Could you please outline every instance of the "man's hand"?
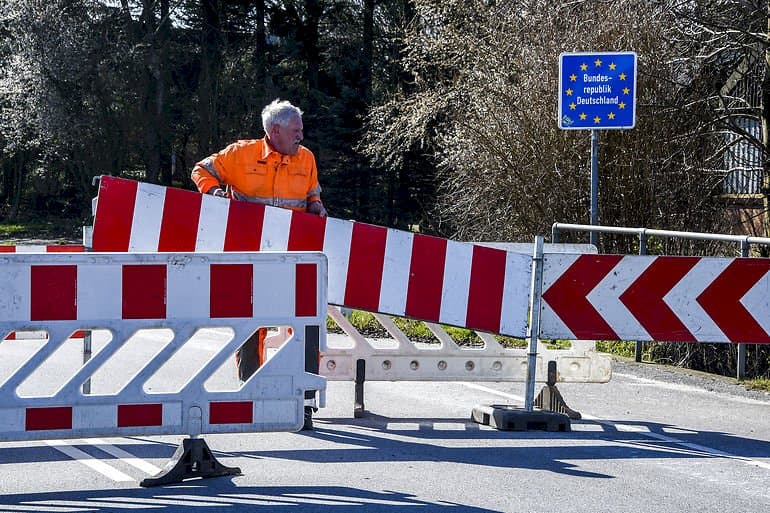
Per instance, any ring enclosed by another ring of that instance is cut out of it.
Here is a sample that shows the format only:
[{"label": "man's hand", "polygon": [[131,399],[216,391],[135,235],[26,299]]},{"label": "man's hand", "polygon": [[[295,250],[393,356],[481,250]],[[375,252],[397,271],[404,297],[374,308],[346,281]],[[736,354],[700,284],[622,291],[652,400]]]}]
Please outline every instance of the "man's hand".
[{"label": "man's hand", "polygon": [[327,216],[327,212],[323,204],[319,201],[314,201],[309,204],[306,210],[309,213],[317,215],[322,218]]},{"label": "man's hand", "polygon": [[226,198],[227,194],[224,190],[219,187],[214,187],[210,188],[206,193],[216,197],[221,197]]}]

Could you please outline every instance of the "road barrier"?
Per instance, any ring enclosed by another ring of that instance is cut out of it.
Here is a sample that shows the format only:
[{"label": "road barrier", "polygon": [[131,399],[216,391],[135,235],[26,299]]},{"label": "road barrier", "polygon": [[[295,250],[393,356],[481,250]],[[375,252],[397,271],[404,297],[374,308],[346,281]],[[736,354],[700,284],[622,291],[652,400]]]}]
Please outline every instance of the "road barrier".
[{"label": "road barrier", "polygon": [[[0,383],[0,441],[119,436],[219,433],[300,430],[304,421],[305,391],[325,391],[325,378],[306,371],[306,348],[312,354],[325,350],[326,284],[326,259],[321,253],[177,253],[155,254],[65,253],[9,253],[0,256],[0,340],[12,332],[45,331],[49,336],[25,355]],[[293,336],[245,384],[215,391],[206,384],[258,326],[292,326]],[[194,369],[184,366],[190,374],[177,390],[154,392],[147,384],[158,373],[162,373],[170,360],[205,329],[226,327],[233,334]],[[39,391],[47,379],[40,371],[69,337],[78,330],[108,331],[111,339],[69,377],[55,371],[62,380],[53,390]],[[103,394],[95,387],[86,395],[80,387],[98,371],[143,346],[132,342],[143,330],[170,330],[170,337],[133,372],[118,389]],[[197,452],[198,465],[192,470],[166,468],[168,474],[146,484],[158,484],[191,474],[226,472],[199,442],[184,441],[177,463]],[[0,360],[6,364],[14,359],[1,357],[5,348],[13,355],[21,342],[17,341],[0,342]]]}]

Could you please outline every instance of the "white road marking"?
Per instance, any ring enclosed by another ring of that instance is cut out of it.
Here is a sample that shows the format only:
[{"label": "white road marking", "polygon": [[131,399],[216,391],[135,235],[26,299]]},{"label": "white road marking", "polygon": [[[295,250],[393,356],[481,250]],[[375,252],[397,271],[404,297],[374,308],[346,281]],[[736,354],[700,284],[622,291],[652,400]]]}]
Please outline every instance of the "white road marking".
[{"label": "white road marking", "polygon": [[[609,421],[587,414],[581,412],[583,420],[590,420],[613,428],[619,431],[632,432],[651,438],[680,446],[709,456],[734,460],[742,462],[749,465],[770,470],[770,463],[768,463],[740,456],[698,444],[692,443],[663,434],[650,431],[646,426],[640,426],[624,424],[620,424]],[[524,398],[519,396],[496,390],[485,386],[472,383],[461,383],[466,387],[507,398],[513,401],[524,403]]]},{"label": "white road marking", "polygon": [[150,475],[157,475],[162,469],[140,458],[136,457],[130,453],[118,447],[107,443],[100,439],[94,438],[96,439],[86,439],[85,441],[89,444],[119,459],[127,464],[144,472]]},{"label": "white road marking", "polygon": [[0,513],[32,512],[57,513],[83,512],[86,511],[94,511],[93,508],[83,509],[85,508],[65,507],[58,507],[47,505],[33,505],[36,503],[28,502],[24,502],[18,505],[2,505],[2,509],[0,509]]},{"label": "white road marking", "polygon": [[105,476],[114,481],[121,482],[127,482],[134,481],[134,478],[127,475],[82,451],[68,444],[68,442],[60,440],[52,440],[44,442],[48,445]]},{"label": "white road marking", "polygon": [[767,401],[763,401],[751,398],[736,396],[700,388],[688,385],[662,382],[623,373],[613,372],[613,376],[622,377],[636,382],[633,386],[647,386],[676,391],[683,391],[705,395],[712,397],[716,396],[745,404],[764,405],[768,405]]}]

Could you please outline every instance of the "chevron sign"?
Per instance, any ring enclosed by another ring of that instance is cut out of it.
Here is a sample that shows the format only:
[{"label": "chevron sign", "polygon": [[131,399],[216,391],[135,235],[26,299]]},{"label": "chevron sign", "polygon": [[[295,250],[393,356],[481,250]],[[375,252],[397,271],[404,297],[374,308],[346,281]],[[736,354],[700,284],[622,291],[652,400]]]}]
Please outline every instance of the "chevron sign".
[{"label": "chevron sign", "polygon": [[545,257],[542,300],[541,338],[695,342],[770,343],[770,260],[758,258],[715,258],[658,256],[586,255],[549,255]]}]

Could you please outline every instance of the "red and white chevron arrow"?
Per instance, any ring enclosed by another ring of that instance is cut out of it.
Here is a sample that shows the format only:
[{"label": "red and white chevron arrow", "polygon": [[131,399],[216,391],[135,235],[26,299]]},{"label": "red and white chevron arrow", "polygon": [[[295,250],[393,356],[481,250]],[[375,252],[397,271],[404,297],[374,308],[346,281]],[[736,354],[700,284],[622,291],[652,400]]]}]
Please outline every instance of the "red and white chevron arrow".
[{"label": "red and white chevron arrow", "polygon": [[546,255],[544,269],[541,338],[700,342],[770,343],[770,260],[766,259],[599,255]]},{"label": "red and white chevron arrow", "polygon": [[231,201],[193,192],[105,176],[101,178],[94,223],[92,249],[100,252],[321,251],[328,257],[329,303],[364,310],[425,320],[518,337],[526,335],[531,267],[531,256],[482,246],[333,218],[321,218],[309,214],[245,202]]}]

